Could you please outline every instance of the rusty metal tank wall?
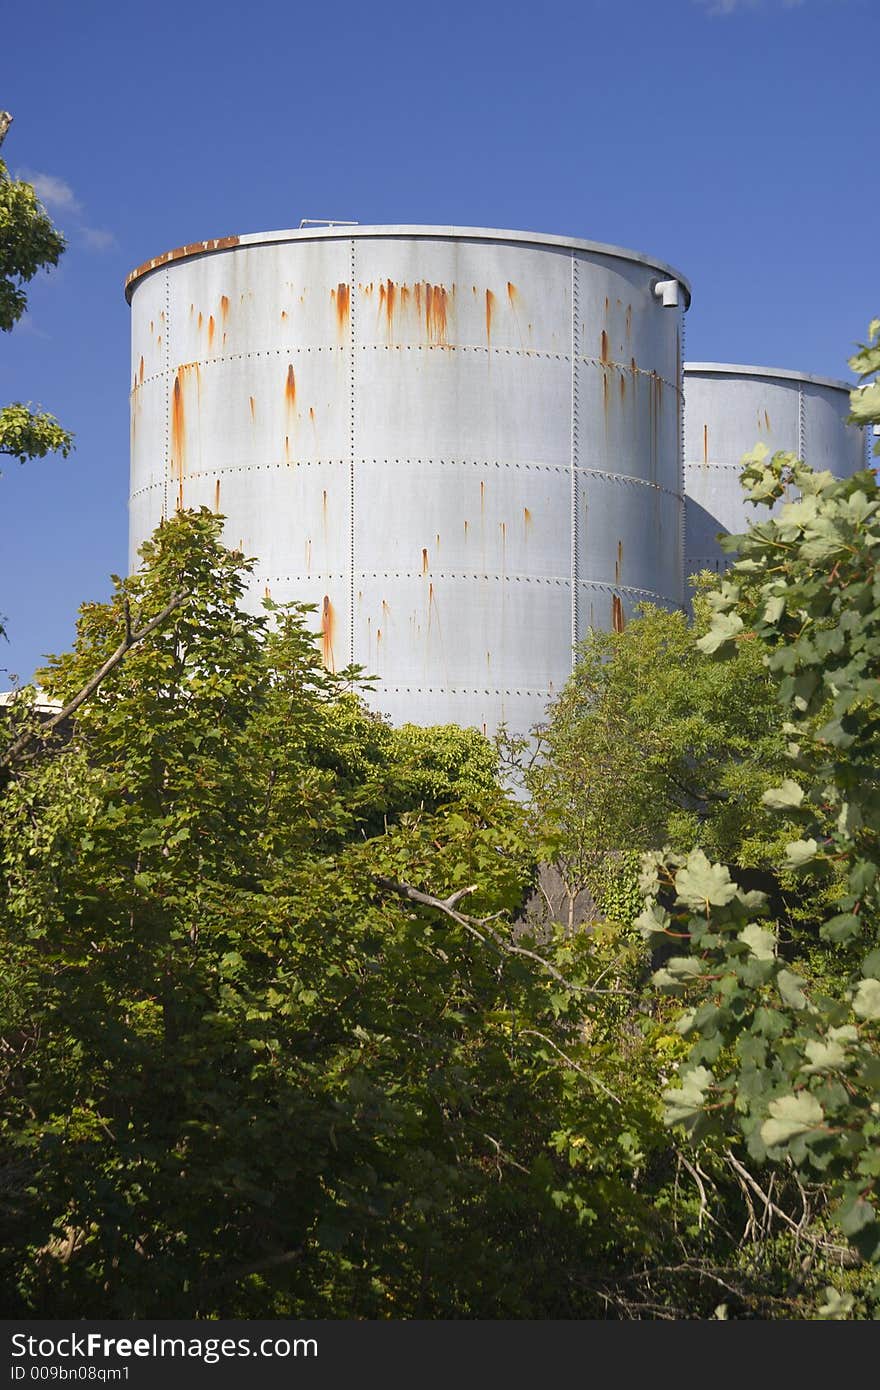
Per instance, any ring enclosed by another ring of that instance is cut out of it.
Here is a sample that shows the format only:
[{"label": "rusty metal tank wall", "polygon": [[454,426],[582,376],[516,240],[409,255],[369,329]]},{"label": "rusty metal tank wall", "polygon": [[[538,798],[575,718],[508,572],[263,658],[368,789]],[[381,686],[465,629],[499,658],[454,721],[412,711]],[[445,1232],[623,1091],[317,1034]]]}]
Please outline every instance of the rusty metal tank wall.
[{"label": "rusty metal tank wall", "polygon": [[709,363],[686,363],[684,369],[685,415],[685,576],[707,569],[720,573],[732,560],[718,547],[717,533],[739,533],[762,514],[746,501],[739,482],[742,456],[762,442],[770,452],[792,451],[817,470],[828,470],[837,476],[848,476],[866,465],[866,438],[863,429],[847,424],[850,386],[839,381],[782,370]]},{"label": "rusty metal tank wall", "polygon": [[[132,311],[130,562],[159,521],[178,507],[206,506],[226,515],[226,540],[258,558],[250,601],[298,599],[316,604],[325,663],[337,669],[356,661],[381,678],[371,702],[397,722],[454,722],[493,731],[501,721],[521,732],[539,718],[570,672],[572,645],[591,624],[610,628],[643,599],[674,607],[682,602],[681,318],[689,291],[678,273],[632,252],[535,234],[448,228],[332,227],[202,242],[156,258],[131,274],[126,287]],[[654,290],[658,282],[678,281],[680,308],[665,307]]]}]

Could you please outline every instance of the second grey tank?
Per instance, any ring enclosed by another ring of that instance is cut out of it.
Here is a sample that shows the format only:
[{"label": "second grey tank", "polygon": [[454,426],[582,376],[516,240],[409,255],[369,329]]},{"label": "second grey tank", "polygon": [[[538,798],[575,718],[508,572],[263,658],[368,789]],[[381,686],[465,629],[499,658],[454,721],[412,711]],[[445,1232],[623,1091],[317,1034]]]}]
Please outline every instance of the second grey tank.
[{"label": "second grey tank", "polygon": [[762,442],[772,454],[778,451],[793,452],[817,471],[827,470],[842,478],[866,466],[866,438],[862,428],[848,424],[850,386],[843,382],[781,369],[714,363],[686,363],[684,367],[685,422],[685,578],[704,569],[720,573],[731,561],[718,545],[718,535],[741,533],[763,513],[747,501],[739,480],[742,456]]}]

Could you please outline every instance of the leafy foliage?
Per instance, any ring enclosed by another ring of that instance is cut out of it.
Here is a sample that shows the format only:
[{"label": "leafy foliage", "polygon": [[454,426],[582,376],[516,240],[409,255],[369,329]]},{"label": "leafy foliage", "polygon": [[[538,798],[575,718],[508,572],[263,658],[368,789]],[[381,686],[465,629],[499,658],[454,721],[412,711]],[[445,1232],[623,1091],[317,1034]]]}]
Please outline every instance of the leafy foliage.
[{"label": "leafy foliage", "polygon": [[[720,660],[737,659],[744,646],[759,653],[777,693],[787,741],[788,774],[764,794],[764,805],[796,823],[785,847],[785,868],[799,876],[816,909],[816,952],[833,966],[823,973],[793,968],[785,932],[760,893],[746,893],[696,850],[685,857],[654,855],[643,884],[651,896],[639,923],[654,943],[684,936],[687,952],[667,962],[655,980],[666,991],[685,995],[690,1006],[677,1027],[692,1044],[678,1087],[668,1093],[668,1117],[697,1135],[715,1130],[742,1131],[754,1160],[783,1165],[824,1184],[834,1200],[834,1219],[864,1260],[880,1262],[880,1210],[876,1195],[880,1130],[880,874],[880,732],[878,564],[880,553],[880,490],[872,470],[842,480],[812,471],[791,455],[756,453],[746,460],[743,480],[754,503],[781,504],[777,513],[731,543],[739,555],[729,576],[710,600],[715,617],[699,646]],[[880,321],[875,320],[852,367],[868,378],[880,371]],[[862,422],[880,419],[876,381],[853,393],[854,417]],[[829,881],[838,883],[833,908],[827,910],[823,892]]]},{"label": "leafy foliage", "polygon": [[[40,270],[57,265],[65,246],[64,238],[54,226],[39,201],[33,186],[24,181],[11,179],[6,165],[0,159],[0,331],[9,332],[21,318],[27,307],[26,285]],[[21,461],[59,450],[65,457],[72,447],[72,437],[52,415],[17,402],[0,409],[0,453],[15,457]]]}]

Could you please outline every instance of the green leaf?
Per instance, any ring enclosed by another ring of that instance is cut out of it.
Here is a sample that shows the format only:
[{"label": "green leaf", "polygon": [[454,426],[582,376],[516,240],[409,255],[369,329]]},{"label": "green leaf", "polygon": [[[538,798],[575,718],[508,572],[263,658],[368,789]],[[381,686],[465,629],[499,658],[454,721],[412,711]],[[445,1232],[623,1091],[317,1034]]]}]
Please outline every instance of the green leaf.
[{"label": "green leaf", "polygon": [[853,1000],[853,1009],[856,1014],[867,1021],[872,1021],[880,1019],[880,980],[873,978],[862,979],[859,984]]},{"label": "green leaf", "polygon": [[786,857],[791,867],[799,867],[814,859],[818,851],[818,845],[815,839],[810,838],[805,840],[801,839],[787,844],[785,848]]},{"label": "green leaf", "polygon": [[796,1010],[804,1009],[807,1005],[808,1001],[802,987],[805,983],[803,979],[787,969],[781,969],[777,975],[776,982],[779,993],[784,1003]]},{"label": "green leaf", "polygon": [[749,924],[738,934],[738,938],[746,943],[755,957],[760,960],[771,960],[775,958],[776,938],[773,932],[756,924]]},{"label": "green leaf", "polygon": [[689,853],[685,867],[676,872],[675,881],[678,901],[695,910],[705,910],[708,905],[725,906],[737,896],[737,886],[731,879],[728,869],[723,865],[711,863],[700,848]]},{"label": "green leaf", "polygon": [[761,803],[773,809],[785,810],[799,807],[804,799],[804,790],[791,779],[785,779],[780,787],[770,788],[761,795]]},{"label": "green leaf", "polygon": [[743,620],[737,613],[715,614],[709,631],[705,635],[697,640],[696,645],[698,649],[707,655],[716,655],[721,653],[743,629]]},{"label": "green leaf", "polygon": [[796,1136],[814,1129],[821,1124],[824,1118],[822,1107],[811,1093],[802,1092],[785,1096],[771,1101],[768,1106],[769,1118],[764,1121],[760,1129],[761,1138],[768,1148],[784,1145]]}]

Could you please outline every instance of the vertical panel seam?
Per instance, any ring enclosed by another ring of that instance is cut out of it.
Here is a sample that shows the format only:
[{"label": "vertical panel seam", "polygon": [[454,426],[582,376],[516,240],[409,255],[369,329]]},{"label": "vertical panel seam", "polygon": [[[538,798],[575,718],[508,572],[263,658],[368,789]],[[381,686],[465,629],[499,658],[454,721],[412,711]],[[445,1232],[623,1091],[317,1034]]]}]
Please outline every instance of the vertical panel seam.
[{"label": "vertical panel seam", "polygon": [[165,464],[163,478],[162,519],[166,521],[168,514],[167,492],[170,457],[170,419],[171,403],[170,366],[170,297],[169,272],[167,266],[163,273],[164,277],[165,322],[163,340],[164,344],[165,406],[165,420],[164,424],[165,442]]},{"label": "vertical panel seam", "polygon": [[578,483],[579,447],[579,363],[580,359],[578,262],[576,253],[572,252],[571,257],[571,416],[570,549],[571,609],[571,654],[570,663],[573,670],[574,648],[579,639],[579,589],[578,585],[579,567],[579,487]]},{"label": "vertical panel seam", "polygon": [[806,463],[806,426],[804,396],[802,386],[799,386],[798,393],[798,453],[801,460]]},{"label": "vertical panel seam", "polygon": [[350,387],[349,452],[350,535],[349,618],[349,665],[355,662],[355,566],[356,562],[355,543],[355,331],[355,238],[350,238],[349,337]]}]

